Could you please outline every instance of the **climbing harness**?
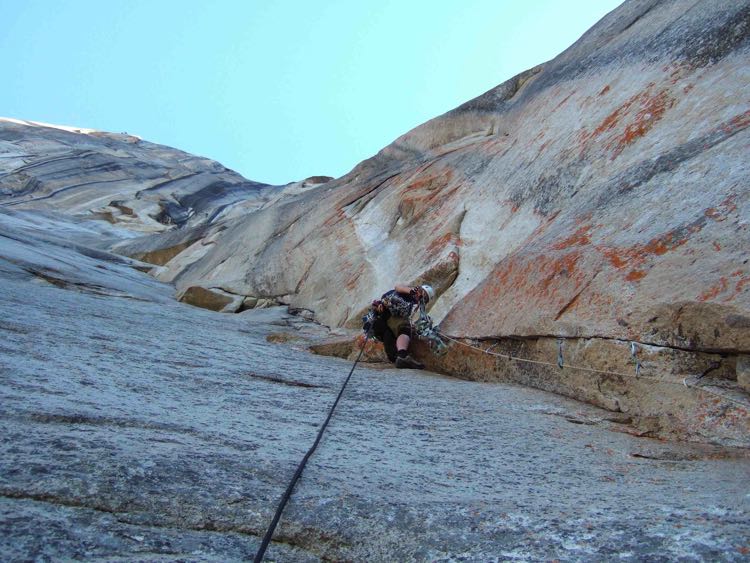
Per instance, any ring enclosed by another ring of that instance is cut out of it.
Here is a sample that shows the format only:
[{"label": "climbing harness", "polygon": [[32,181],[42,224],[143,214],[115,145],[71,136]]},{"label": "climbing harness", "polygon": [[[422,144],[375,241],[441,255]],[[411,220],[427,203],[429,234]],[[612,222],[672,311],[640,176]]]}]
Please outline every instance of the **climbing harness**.
[{"label": "climbing harness", "polygon": [[314,442],[299,464],[279,503],[274,516],[266,532],[259,548],[254,558],[254,563],[258,563],[262,562],[267,548],[271,541],[276,527],[280,519],[282,513],[309,459],[316,449],[331,419],[335,409],[340,400],[349,381],[355,369],[363,354],[372,329],[370,328],[367,333],[359,353],[334,402],[331,407],[325,420],[321,426]]},{"label": "climbing harness", "polygon": [[[384,309],[391,315],[409,318],[412,314],[414,304],[404,299],[394,292],[392,295],[386,294],[383,299],[374,301],[366,315],[362,317],[363,331],[372,331],[379,316],[378,309]],[[414,332],[427,341],[432,352],[439,355],[445,354],[447,348],[432,320],[426,311],[424,301],[419,300],[419,316],[413,324]],[[381,340],[376,330],[374,338]]]},{"label": "climbing harness", "polygon": [[421,337],[427,340],[430,348],[435,354],[442,355],[447,351],[447,346],[441,338],[438,330],[433,325],[433,321],[426,312],[424,302],[420,300],[419,307],[419,317],[415,323],[415,332]]},{"label": "climbing harness", "polygon": [[[603,375],[607,375],[638,379],[640,381],[648,380],[657,383],[671,385],[681,385],[687,388],[695,389],[735,404],[747,411],[750,409],[747,404],[726,395],[695,384],[705,373],[697,377],[694,382],[688,383],[688,376],[679,381],[660,379],[643,378],[640,373],[641,365],[636,356],[637,348],[634,348],[635,343],[631,343],[631,357],[635,358],[636,364],[636,374],[604,370],[567,364],[563,364],[565,368]],[[438,330],[434,329],[435,333],[441,338],[488,355],[508,359],[506,360],[562,368],[562,339],[558,339],[558,362],[554,363],[538,360],[527,359],[497,352],[491,352],[489,348],[485,350],[476,346],[463,342]]]}]

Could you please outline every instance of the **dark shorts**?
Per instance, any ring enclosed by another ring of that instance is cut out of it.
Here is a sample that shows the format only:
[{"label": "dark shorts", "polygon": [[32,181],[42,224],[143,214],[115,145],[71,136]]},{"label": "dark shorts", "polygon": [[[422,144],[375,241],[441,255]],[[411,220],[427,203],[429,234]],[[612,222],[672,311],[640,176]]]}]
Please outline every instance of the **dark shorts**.
[{"label": "dark shorts", "polygon": [[387,321],[387,325],[393,335],[397,337],[403,335],[411,336],[412,332],[411,327],[409,320],[401,317],[391,316]]},{"label": "dark shorts", "polygon": [[411,326],[408,320],[400,317],[390,317],[386,319],[382,317],[375,320],[373,327],[373,333],[375,337],[383,342],[385,351],[390,361],[395,362],[397,355],[396,343],[397,337],[403,334],[411,336]]}]

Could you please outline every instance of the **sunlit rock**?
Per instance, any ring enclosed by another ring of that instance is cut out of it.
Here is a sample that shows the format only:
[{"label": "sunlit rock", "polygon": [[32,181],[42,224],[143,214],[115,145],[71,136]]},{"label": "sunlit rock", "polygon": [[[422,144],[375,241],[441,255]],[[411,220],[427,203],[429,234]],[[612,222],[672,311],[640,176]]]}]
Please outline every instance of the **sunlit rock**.
[{"label": "sunlit rock", "polygon": [[[747,152],[750,121],[749,3],[728,0],[688,5],[677,1],[624,2],[559,56],[410,131],[341,178],[313,177],[281,187],[253,183],[214,162],[127,136],[0,121],[1,204],[10,209],[64,212],[80,221],[109,222],[102,247],[154,265],[153,276],[176,285],[176,296],[229,312],[277,303],[308,310],[326,326],[357,328],[371,300],[398,283],[431,283],[438,293],[430,312],[442,331],[464,344],[486,343],[508,351],[518,348],[535,362],[502,367],[490,356],[479,361],[453,341],[449,355],[428,361],[433,369],[479,379],[520,381],[628,413],[638,420],[660,420],[657,435],[745,444],[749,435],[748,402],[738,358],[750,352],[750,284],[748,211],[750,168]],[[556,372],[559,340],[572,357],[562,372]]]}]

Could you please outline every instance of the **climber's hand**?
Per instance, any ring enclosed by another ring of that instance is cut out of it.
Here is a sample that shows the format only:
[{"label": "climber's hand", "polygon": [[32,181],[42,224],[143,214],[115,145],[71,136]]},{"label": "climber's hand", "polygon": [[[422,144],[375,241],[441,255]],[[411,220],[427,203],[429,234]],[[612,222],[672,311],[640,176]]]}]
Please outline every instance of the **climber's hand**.
[{"label": "climber's hand", "polygon": [[416,286],[411,289],[410,294],[412,298],[416,301],[420,302],[426,300],[426,293],[424,289],[420,286]]}]

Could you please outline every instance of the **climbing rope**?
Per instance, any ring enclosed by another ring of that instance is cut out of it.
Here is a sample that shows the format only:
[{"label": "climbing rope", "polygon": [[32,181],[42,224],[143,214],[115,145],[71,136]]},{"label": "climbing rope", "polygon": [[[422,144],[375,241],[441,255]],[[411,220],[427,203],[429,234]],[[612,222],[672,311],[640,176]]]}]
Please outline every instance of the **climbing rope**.
[{"label": "climbing rope", "polygon": [[[572,369],[604,375],[608,375],[645,380],[640,376],[641,364],[636,355],[638,350],[635,343],[631,343],[631,355],[636,363],[636,373],[633,374],[566,364],[563,360],[562,339],[558,339],[558,355],[556,363],[529,359],[492,351],[492,349],[497,343],[485,349],[461,341],[440,331],[432,325],[432,321],[422,306],[420,310],[420,318],[417,324],[417,332],[423,337],[429,340],[431,348],[439,354],[448,351],[443,339],[488,355],[514,361],[547,366]],[[279,503],[273,518],[266,532],[254,559],[254,563],[261,563],[285,507],[309,459],[315,451],[350,380],[355,369],[363,354],[372,329],[369,329],[356,359],[324,421],[318,432],[315,441],[298,466]],[[673,385],[681,385],[699,390],[735,404],[747,411],[748,405],[727,396],[696,385],[688,384],[686,376],[681,382],[662,379],[648,379],[655,382]]]},{"label": "climbing rope", "polygon": [[316,449],[331,419],[335,409],[340,400],[349,381],[356,367],[362,356],[369,338],[371,330],[369,330],[366,335],[362,346],[359,353],[334,402],[330,409],[326,418],[319,430],[316,438],[313,444],[299,464],[279,503],[274,516],[266,532],[254,559],[254,563],[258,563],[262,562],[267,548],[271,541],[276,527],[280,519],[282,513],[309,459]]},{"label": "climbing rope", "polygon": [[[512,361],[563,368],[563,367],[571,369],[604,375],[608,375],[645,380],[640,374],[642,366],[636,355],[637,349],[635,343],[631,343],[631,356],[636,361],[635,374],[608,370],[603,370],[582,366],[571,365],[563,362],[562,349],[562,339],[558,339],[558,354],[557,363],[549,362],[518,357],[508,354],[490,351],[492,347],[485,349],[463,342],[438,330],[433,330],[442,338],[460,345],[494,357],[500,357]],[[683,386],[701,391],[735,404],[748,411],[748,405],[728,396],[688,382],[688,376],[679,381],[663,379],[654,379],[648,378],[649,381],[671,385]]]}]

